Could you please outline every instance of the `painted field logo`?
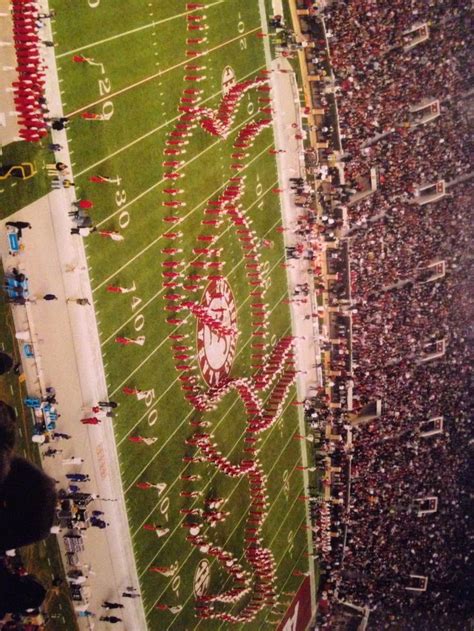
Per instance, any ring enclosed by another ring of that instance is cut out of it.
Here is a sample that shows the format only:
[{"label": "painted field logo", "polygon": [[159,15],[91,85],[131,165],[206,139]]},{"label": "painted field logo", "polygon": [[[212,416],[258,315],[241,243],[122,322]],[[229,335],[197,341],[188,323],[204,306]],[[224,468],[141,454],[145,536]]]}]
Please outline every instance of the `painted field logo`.
[{"label": "painted field logo", "polygon": [[231,66],[226,66],[223,71],[222,76],[222,88],[224,97],[229,91],[236,83],[236,76],[235,72]]},{"label": "painted field logo", "polygon": [[210,582],[210,565],[207,559],[202,559],[199,563],[196,569],[194,577],[193,588],[194,594],[196,598],[202,597],[206,592],[209,586]]},{"label": "painted field logo", "polygon": [[235,302],[230,286],[224,278],[217,281],[212,281],[207,287],[202,298],[201,305],[205,307],[208,313],[217,320],[227,329],[231,329],[236,332],[223,333],[214,330],[201,319],[197,319],[197,344],[199,365],[205,381],[211,386],[215,386],[229,374],[235,354],[237,335],[237,314]]}]

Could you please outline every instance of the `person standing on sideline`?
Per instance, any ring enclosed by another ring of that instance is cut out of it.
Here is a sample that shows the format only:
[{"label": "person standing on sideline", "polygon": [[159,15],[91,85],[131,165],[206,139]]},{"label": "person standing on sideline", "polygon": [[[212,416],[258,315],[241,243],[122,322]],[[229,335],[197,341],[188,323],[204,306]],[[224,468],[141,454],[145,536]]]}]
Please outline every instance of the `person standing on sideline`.
[{"label": "person standing on sideline", "polygon": [[90,481],[90,476],[86,474],[78,473],[68,473],[65,477],[75,482],[86,482]]},{"label": "person standing on sideline", "polygon": [[120,609],[124,608],[124,605],[120,603],[105,601],[102,603],[102,607],[108,610],[115,609]]},{"label": "person standing on sideline", "polygon": [[115,624],[122,621],[122,619],[115,616],[102,616],[98,619],[101,621],[105,621],[108,622],[112,624]]},{"label": "person standing on sideline", "polygon": [[67,298],[66,301],[67,303],[71,302],[75,302],[76,304],[85,306],[86,305],[91,306],[91,305],[90,301],[86,298]]},{"label": "person standing on sideline", "polygon": [[96,232],[97,230],[98,229],[94,226],[87,226],[85,227],[77,227],[71,228],[70,232],[71,236],[75,234],[80,236],[83,237],[89,236],[92,232]]},{"label": "person standing on sideline", "polygon": [[111,409],[118,407],[119,404],[117,402],[113,401],[100,401],[96,404],[100,407],[103,408],[113,408]]},{"label": "person standing on sideline", "polygon": [[95,617],[96,614],[86,609],[82,610],[76,610],[77,616],[81,618],[86,617]]},{"label": "person standing on sideline", "polygon": [[8,221],[5,225],[7,226],[16,228],[18,232],[17,236],[20,240],[22,237],[22,231],[26,229],[31,229],[32,225],[28,222],[22,221]]},{"label": "person standing on sideline", "polygon": [[89,417],[81,419],[81,423],[83,424],[90,425],[97,425],[101,423],[101,419],[100,419],[96,417]]},{"label": "person standing on sideline", "polygon": [[42,299],[46,301],[58,300],[57,296],[53,294],[48,293],[43,296]]},{"label": "person standing on sideline", "polygon": [[68,434],[59,432],[53,432],[52,436],[54,440],[63,439],[69,440],[72,437]]}]

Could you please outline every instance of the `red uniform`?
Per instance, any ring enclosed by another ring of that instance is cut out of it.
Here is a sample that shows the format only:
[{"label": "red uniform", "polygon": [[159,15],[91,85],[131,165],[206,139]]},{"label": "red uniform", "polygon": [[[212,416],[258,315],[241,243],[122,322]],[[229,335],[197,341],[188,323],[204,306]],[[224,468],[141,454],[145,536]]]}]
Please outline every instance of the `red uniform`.
[{"label": "red uniform", "polygon": [[137,443],[141,443],[143,442],[143,438],[140,436],[129,436],[128,439],[131,442]]},{"label": "red uniform", "polygon": [[153,485],[148,482],[140,482],[135,484],[135,486],[138,488],[147,490],[148,489],[153,488]]},{"label": "red uniform", "polygon": [[89,418],[85,418],[81,419],[81,423],[84,424],[89,424],[93,425],[100,424],[101,422],[101,420],[96,417],[87,417]]}]

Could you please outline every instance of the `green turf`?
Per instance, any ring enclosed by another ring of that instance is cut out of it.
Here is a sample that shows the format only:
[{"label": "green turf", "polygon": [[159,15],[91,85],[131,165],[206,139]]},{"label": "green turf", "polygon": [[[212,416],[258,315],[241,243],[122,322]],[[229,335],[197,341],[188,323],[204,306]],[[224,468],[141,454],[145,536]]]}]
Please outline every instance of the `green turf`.
[{"label": "green turf", "polygon": [[54,161],[54,154],[47,150],[48,140],[44,140],[39,143],[15,142],[10,143],[3,147],[0,157],[0,167],[6,168],[26,162],[32,164],[36,174],[32,177],[24,180],[14,177],[9,177],[5,180],[0,179],[0,220],[30,204],[50,191],[50,180],[44,167],[48,163]]},{"label": "green turf", "polygon": [[[64,110],[72,116],[68,137],[73,153],[74,180],[81,196],[94,200],[93,219],[98,228],[119,229],[126,239],[119,243],[92,235],[85,240],[110,398],[121,403],[114,423],[130,525],[149,629],[224,629],[227,625],[209,621],[198,623],[194,611],[193,576],[202,555],[186,541],[180,508],[202,505],[202,499],[181,498],[180,491],[192,489],[229,497],[227,508],[232,516],[209,533],[216,542],[241,558],[244,549],[243,534],[249,503],[248,480],[228,478],[206,464],[184,465],[182,456],[196,451],[183,443],[192,433],[188,420],[203,417],[186,402],[178,383],[168,335],[172,329],[167,323],[161,273],[166,241],[162,233],[173,228],[161,220],[171,210],[162,207],[163,189],[171,184],[163,179],[163,152],[167,136],[174,127],[184,84],[185,63],[205,64],[206,80],[196,85],[203,90],[204,105],[215,108],[220,102],[223,70],[230,64],[238,80],[255,77],[265,64],[262,40],[255,35],[261,28],[258,3],[242,0],[213,3],[206,10],[209,54],[193,62],[185,57],[186,22],[183,16],[185,1],[116,0],[112,7],[103,0],[95,10],[84,3],[71,3],[66,12],[59,1],[51,3],[58,12],[54,25]],[[290,405],[292,391],[280,422],[262,435],[260,457],[267,475],[271,509],[263,530],[264,542],[275,553],[279,591],[295,590],[302,579],[292,576],[293,568],[307,569],[304,503],[297,499],[304,489],[301,475],[294,468],[300,463],[300,444],[292,438],[298,426],[296,408]],[[267,269],[271,335],[274,341],[291,332],[289,309],[282,301],[287,293],[281,234],[276,230],[281,223],[279,199],[271,190],[277,186],[276,164],[268,151],[273,145],[273,132],[267,128],[256,140],[245,167],[246,189],[242,200],[259,238],[273,240],[274,246],[259,248]],[[185,189],[186,208],[181,209],[183,237],[178,244],[188,262],[198,235],[210,230],[200,224],[207,199],[216,199],[231,175],[233,145],[237,132],[257,115],[259,91],[245,95],[227,140],[210,136],[200,128],[194,129],[185,154],[184,178],[175,186]],[[238,310],[239,338],[231,376],[251,376],[250,290],[245,276],[242,249],[229,220],[225,219],[214,247],[224,248],[224,272],[233,290]],[[243,406],[234,392],[225,396],[216,410],[205,415],[222,452],[235,462],[243,456]],[[217,564],[211,560],[211,593],[231,585]],[[180,570],[174,580],[148,572],[150,565],[169,565],[178,561]],[[154,390],[154,398],[144,402],[120,392],[124,385]],[[162,496],[135,488],[136,481],[165,482],[168,486]],[[167,524],[172,532],[161,540],[141,527],[147,522]],[[115,342],[116,335],[134,336],[145,334],[146,345],[122,347]],[[114,112],[109,121],[87,121],[80,118],[80,111],[102,112]],[[134,294],[119,295],[106,292],[107,284],[129,285],[136,283]],[[135,434],[159,437],[153,446],[131,444],[126,437]],[[271,628],[268,608],[244,628]],[[153,610],[156,603],[185,605],[179,616]],[[99,174],[121,178],[120,184],[93,184],[88,177]],[[87,55],[103,67],[72,63],[75,51]],[[201,481],[185,485],[179,476],[184,470],[202,475]],[[196,326],[192,323],[182,328],[194,338]]]}]

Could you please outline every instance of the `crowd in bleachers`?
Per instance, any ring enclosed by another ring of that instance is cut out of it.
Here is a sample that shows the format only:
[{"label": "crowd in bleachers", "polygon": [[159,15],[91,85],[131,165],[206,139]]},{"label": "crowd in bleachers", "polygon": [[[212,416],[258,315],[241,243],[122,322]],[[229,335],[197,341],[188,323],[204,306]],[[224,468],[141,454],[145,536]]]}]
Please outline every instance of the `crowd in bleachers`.
[{"label": "crowd in bleachers", "polygon": [[[314,533],[322,569],[317,628],[339,629],[336,610],[341,600],[370,609],[370,625],[378,629],[463,628],[472,611],[468,577],[473,558],[465,543],[468,536],[470,372],[468,358],[471,340],[469,325],[473,311],[469,247],[473,239],[471,165],[472,144],[466,94],[469,89],[472,55],[469,13],[471,3],[461,0],[435,1],[401,0],[385,3],[334,0],[323,8],[312,5],[309,16],[301,17],[306,38],[312,38],[311,20],[324,24],[331,53],[328,59],[323,42],[315,38],[317,72],[324,73],[330,60],[332,72],[319,86],[334,85],[337,99],[345,184],[334,170],[324,179],[319,201],[326,216],[347,212],[350,225],[336,230],[338,254],[328,249],[327,268],[337,279],[328,283],[329,305],[352,319],[350,352],[352,362],[343,367],[330,359],[329,368],[341,372],[338,377],[326,375],[326,386],[341,379],[354,385],[351,407],[327,394],[317,409],[308,401],[307,420],[315,434],[315,465],[326,471],[319,492],[330,490],[329,498],[313,501]],[[327,109],[319,139],[329,141],[329,147],[318,152],[323,162],[338,146],[327,93],[317,104]],[[417,205],[418,185],[447,182],[447,195],[433,203]],[[410,111],[416,104],[440,101],[439,116],[426,123]],[[366,188],[371,166],[377,169],[378,189],[358,202],[353,196]],[[445,427],[433,437],[422,436],[426,420],[440,416]],[[437,498],[436,511],[420,517],[418,498]],[[427,576],[427,591],[410,591],[410,575]],[[381,414],[365,418],[369,403],[381,402]],[[349,243],[350,272],[344,269],[343,243]],[[423,28],[429,38],[411,47],[418,34],[413,28]],[[439,356],[423,361],[439,350]]]},{"label": "crowd in bleachers", "polygon": [[[390,130],[406,121],[407,106],[416,104],[425,97],[445,99],[469,88],[469,77],[465,74],[473,53],[469,49],[469,3],[452,0],[444,2],[427,2],[423,0],[401,0],[389,3],[375,3],[368,0],[361,2],[331,2],[323,12],[330,37],[331,63],[336,77],[339,94],[340,121],[345,149],[350,151],[376,135]],[[411,41],[406,31],[421,23],[429,23],[429,37],[427,41],[408,50],[403,49]]]}]

